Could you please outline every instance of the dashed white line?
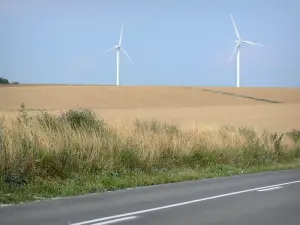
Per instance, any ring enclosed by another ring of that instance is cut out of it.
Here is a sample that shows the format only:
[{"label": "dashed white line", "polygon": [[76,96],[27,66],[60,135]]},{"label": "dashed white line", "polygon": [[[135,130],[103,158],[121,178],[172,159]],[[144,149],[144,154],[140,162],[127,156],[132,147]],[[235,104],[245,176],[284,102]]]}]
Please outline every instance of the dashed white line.
[{"label": "dashed white line", "polygon": [[298,183],[300,183],[300,180],[296,180],[298,181],[293,181],[279,184],[262,187],[261,187],[250,189],[224,194],[209,197],[205,198],[188,201],[175,204],[168,205],[149,209],[132,212],[117,215],[106,217],[91,220],[70,224],[71,225],[83,225],[100,222],[100,221],[111,220],[123,217],[133,216],[134,215],[143,214],[149,212],[157,211],[165,209],[172,208],[185,205],[201,202],[214,199],[230,196],[236,195],[244,193],[273,188],[279,186],[283,186]]},{"label": "dashed white line", "polygon": [[263,192],[275,190],[283,188],[282,186],[277,186],[273,187],[267,188],[256,190],[259,192]]},{"label": "dashed white line", "polygon": [[92,225],[103,225],[115,223],[129,220],[135,219],[138,217],[136,216],[132,216],[128,217],[125,217],[117,219],[105,221],[105,222],[95,223],[89,224]]}]

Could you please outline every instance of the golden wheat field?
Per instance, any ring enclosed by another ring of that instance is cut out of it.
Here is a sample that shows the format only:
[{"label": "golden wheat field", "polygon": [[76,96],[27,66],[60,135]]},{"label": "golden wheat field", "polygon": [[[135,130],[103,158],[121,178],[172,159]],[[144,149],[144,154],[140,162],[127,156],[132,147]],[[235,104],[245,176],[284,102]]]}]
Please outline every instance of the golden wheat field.
[{"label": "golden wheat field", "polygon": [[11,85],[7,86],[0,86],[0,114],[7,116],[16,116],[21,103],[25,103],[27,109],[32,113],[42,110],[50,110],[56,113],[66,110],[78,107],[83,107],[93,109],[100,116],[110,121],[131,121],[136,118],[150,118],[154,117],[186,127],[206,125],[244,125],[259,129],[267,129],[273,131],[284,131],[290,129],[300,129],[300,89],[296,88],[239,88],[223,87],[145,86],[120,86],[64,85]]}]

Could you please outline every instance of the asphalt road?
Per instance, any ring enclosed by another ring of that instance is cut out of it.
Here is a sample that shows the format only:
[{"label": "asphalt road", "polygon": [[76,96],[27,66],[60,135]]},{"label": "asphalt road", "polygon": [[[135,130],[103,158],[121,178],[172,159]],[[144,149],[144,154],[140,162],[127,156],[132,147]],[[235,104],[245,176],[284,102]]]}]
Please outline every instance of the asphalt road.
[{"label": "asphalt road", "polygon": [[160,224],[185,225],[257,225],[261,224],[268,225],[300,225],[300,170],[291,170],[289,171],[271,172],[256,174],[211,179],[173,184],[161,185],[96,194],[91,194],[83,196],[42,201],[38,202],[0,207],[0,225],[103,225],[107,224],[132,225],[156,225]]}]

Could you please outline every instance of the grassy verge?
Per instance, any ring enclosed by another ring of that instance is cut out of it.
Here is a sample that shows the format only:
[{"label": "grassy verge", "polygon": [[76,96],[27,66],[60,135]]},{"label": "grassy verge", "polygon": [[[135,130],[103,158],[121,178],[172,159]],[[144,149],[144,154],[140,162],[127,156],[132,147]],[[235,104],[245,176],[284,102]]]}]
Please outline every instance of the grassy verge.
[{"label": "grassy verge", "polygon": [[66,196],[131,187],[182,181],[210,177],[249,173],[270,170],[286,169],[300,167],[300,132],[295,130],[281,134],[265,132],[260,132],[244,127],[227,126],[223,127],[204,127],[196,129],[183,130],[174,125],[160,122],[156,120],[137,120],[131,125],[109,124],[105,121],[96,117],[92,111],[84,109],[73,110],[57,115],[41,112],[33,117],[29,117],[23,106],[17,119],[1,118],[0,126],[0,204],[16,203],[60,196]]}]

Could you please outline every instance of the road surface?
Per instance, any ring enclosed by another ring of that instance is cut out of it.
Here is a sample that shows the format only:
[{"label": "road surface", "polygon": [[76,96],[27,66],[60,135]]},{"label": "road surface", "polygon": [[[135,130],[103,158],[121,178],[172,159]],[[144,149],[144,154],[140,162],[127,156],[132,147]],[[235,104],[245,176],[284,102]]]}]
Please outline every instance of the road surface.
[{"label": "road surface", "polygon": [[103,225],[107,224],[126,225],[156,225],[160,224],[185,225],[254,225],[258,224],[271,225],[300,225],[300,169],[296,170],[283,171],[209,179],[173,184],[161,185],[96,194],[42,201],[38,202],[0,207],[0,225]]}]

